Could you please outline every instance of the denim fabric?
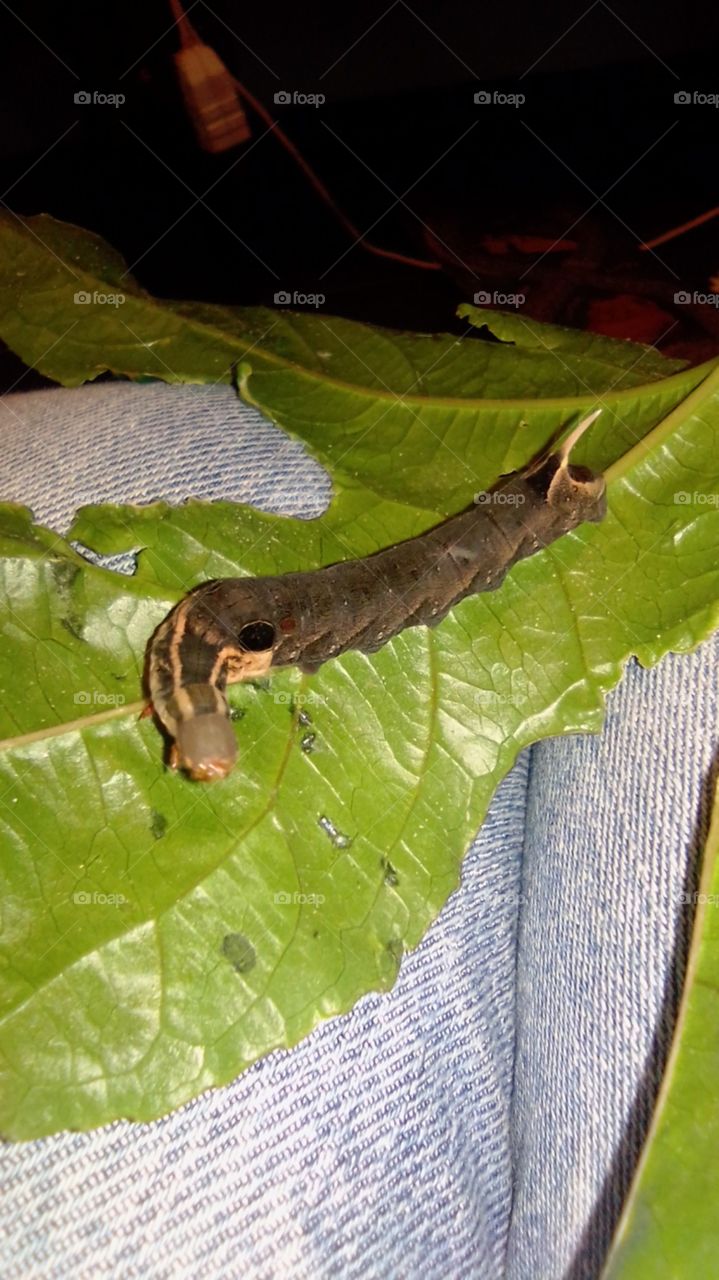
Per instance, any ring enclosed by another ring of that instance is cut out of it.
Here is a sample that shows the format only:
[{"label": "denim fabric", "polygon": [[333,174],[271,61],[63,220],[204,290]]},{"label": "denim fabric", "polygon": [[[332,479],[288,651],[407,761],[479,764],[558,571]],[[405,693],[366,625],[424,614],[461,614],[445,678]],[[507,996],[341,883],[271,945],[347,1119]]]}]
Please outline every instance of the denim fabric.
[{"label": "denim fabric", "polygon": [[65,533],[78,507],[91,503],[148,503],[162,498],[178,503],[189,497],[247,502],[265,511],[301,517],[319,516],[329,502],[331,487],[327,473],[307,454],[302,445],[274,427],[258,411],[241,404],[231,387],[168,386],[158,383],[141,386],[120,382],[59,392],[45,391],[9,396],[0,402],[3,448],[0,464],[0,499],[31,505],[38,522]]},{"label": "denim fabric", "polygon": [[716,636],[692,655],[670,655],[651,672],[631,663],[620,687],[609,699],[603,734],[539,744],[533,748],[522,878],[522,906],[517,963],[517,1024],[513,1141],[516,1184],[507,1273],[513,1277],[561,1277],[571,1261],[573,1278],[597,1276],[650,1118],[668,1047],[681,988],[699,859],[707,833],[716,777],[719,707],[716,678],[719,644]]},{"label": "denim fabric", "polygon": [[[514,1280],[597,1275],[648,1118],[673,1014],[691,910],[683,901],[706,826],[707,783],[717,739],[716,640],[689,657],[670,657],[651,673],[630,664],[623,684],[609,699],[607,727],[601,737],[550,741],[525,752],[500,789],[464,867],[462,883],[416,953],[406,957],[393,992],[366,998],[348,1015],[322,1026],[293,1051],[272,1054],[229,1087],[211,1092],[154,1125],[117,1124],[90,1134],[62,1136],[6,1149],[0,1221],[5,1238],[2,1274],[8,1277],[299,1277],[509,1277]],[[62,532],[83,501],[222,496],[305,517],[322,512],[330,492],[326,475],[304,452],[225,389],[108,384],[74,391],[39,392],[0,401],[0,495],[30,504],[38,519]]]}]

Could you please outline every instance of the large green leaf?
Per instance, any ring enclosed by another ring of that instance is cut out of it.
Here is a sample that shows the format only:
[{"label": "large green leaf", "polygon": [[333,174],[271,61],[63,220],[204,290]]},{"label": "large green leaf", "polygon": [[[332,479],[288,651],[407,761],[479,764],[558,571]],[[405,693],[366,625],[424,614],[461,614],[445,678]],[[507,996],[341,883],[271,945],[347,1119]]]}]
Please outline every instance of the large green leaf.
[{"label": "large green leaf", "polygon": [[717,1189],[719,1185],[719,1114],[716,1083],[719,1076],[719,790],[706,848],[701,881],[696,894],[684,895],[684,909],[697,909],[686,980],[673,1046],[646,1146],[605,1272],[605,1280],[674,1280],[678,1277],[711,1276],[716,1275],[719,1228],[717,1221]]},{"label": "large green leaf", "polygon": [[[392,984],[403,949],[415,946],[458,882],[461,859],[497,784],[523,746],[548,734],[599,728],[604,698],[630,653],[652,662],[669,649],[689,649],[716,625],[719,608],[718,528],[719,458],[719,369],[678,370],[647,349],[479,312],[470,321],[491,326],[499,342],[394,334],[332,318],[161,303],[124,282],[125,303],[73,303],[71,289],[107,293],[122,280],[122,264],[100,241],[48,219],[35,219],[30,232],[12,219],[1,228],[0,333],[25,359],[71,385],[101,371],[213,382],[236,365],[240,393],[306,443],[331,471],[335,491],[328,513],[314,522],[280,519],[226,503],[82,509],[68,537],[103,552],[139,550],[138,572],[126,578],[91,565],[17,506],[2,509],[0,579],[2,622],[0,796],[4,889],[0,1026],[0,1129],[16,1138],[96,1125],[120,1116],[149,1120],[277,1047],[295,1042],[321,1018],[347,1009],[365,992]],[[241,766],[223,783],[207,788],[165,771],[158,732],[137,716],[146,638],[174,600],[204,577],[306,568],[370,551],[427,527],[534,452],[562,422],[599,400],[605,409],[577,456],[609,471],[610,513],[601,527],[585,527],[515,568],[499,592],[466,601],[435,631],[409,630],[372,658],[351,653],[310,679],[288,671],[266,686],[235,688]]]}]

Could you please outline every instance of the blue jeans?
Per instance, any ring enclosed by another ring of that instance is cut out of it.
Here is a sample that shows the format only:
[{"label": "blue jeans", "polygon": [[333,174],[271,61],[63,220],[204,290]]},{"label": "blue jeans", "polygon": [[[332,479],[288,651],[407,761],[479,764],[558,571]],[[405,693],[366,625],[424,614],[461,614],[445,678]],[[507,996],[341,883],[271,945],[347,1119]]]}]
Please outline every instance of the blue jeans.
[{"label": "blue jeans", "polygon": [[[689,928],[696,863],[706,830],[717,732],[719,643],[713,639],[691,656],[668,657],[652,672],[630,663],[621,686],[610,697],[602,736],[549,741],[526,750],[501,787],[464,865],[462,883],[417,951],[406,957],[392,993],[367,996],[350,1014],[321,1026],[294,1051],[273,1053],[228,1087],[213,1091],[153,1125],[117,1124],[89,1134],[68,1134],[6,1149],[2,1219],[5,1276],[271,1277],[506,1277],[528,1280],[597,1275],[646,1130],[676,1010]],[[329,479],[301,448],[222,388],[119,384],[12,396],[1,402],[0,497],[30,504],[38,520],[63,533],[82,502],[221,497],[304,518],[321,513],[329,497]]]}]

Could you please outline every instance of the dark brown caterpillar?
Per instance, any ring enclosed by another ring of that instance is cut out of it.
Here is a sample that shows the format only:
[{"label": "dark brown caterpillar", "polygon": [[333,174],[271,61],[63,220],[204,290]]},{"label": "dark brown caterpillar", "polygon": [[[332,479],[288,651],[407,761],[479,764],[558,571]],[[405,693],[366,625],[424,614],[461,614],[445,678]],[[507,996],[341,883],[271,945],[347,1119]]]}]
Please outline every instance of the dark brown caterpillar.
[{"label": "dark brown caterpillar", "polygon": [[371,654],[406,627],[438,624],[455,604],[471,594],[496,589],[512,566],[585,521],[599,522],[606,512],[605,478],[568,461],[574,443],[598,415],[598,410],[583,420],[556,451],[547,451],[523,469],[500,478],[491,491],[478,496],[472,507],[416,537],[367,557],[314,570],[270,577],[212,580],[194,589],[175,607],[153,635],[148,650],[148,683],[153,709],[174,740],[170,762],[202,782],[227,776],[238,751],[224,692],[227,683],[263,676],[273,668],[297,663],[306,672],[315,672],[322,663],[353,648]]}]

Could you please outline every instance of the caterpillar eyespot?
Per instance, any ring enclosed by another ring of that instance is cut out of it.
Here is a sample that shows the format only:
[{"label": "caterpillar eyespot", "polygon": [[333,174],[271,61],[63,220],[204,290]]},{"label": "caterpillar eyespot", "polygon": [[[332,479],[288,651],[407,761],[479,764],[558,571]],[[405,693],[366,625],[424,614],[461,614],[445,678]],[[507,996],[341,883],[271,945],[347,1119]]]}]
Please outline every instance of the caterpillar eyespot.
[{"label": "caterpillar eyespot", "polygon": [[275,627],[267,621],[254,621],[243,626],[238,635],[238,641],[241,649],[257,652],[262,652],[271,648],[275,639]]},{"label": "caterpillar eyespot", "polygon": [[477,495],[469,508],[420,535],[363,558],[308,571],[254,579],[222,579],[201,584],[177,604],[157,629],[148,644],[147,683],[153,710],[173,741],[170,762],[196,780],[208,781],[227,776],[236,761],[237,746],[225,693],[227,683],[266,676],[274,668],[296,664],[305,672],[315,672],[326,660],[352,649],[371,654],[407,627],[437,625],[454,605],[471,594],[497,589],[514,563],[533,554],[585,521],[600,522],[606,511],[605,477],[569,460],[571,449],[601,411],[595,411],[582,420],[556,450],[550,446],[522,469],[500,478],[492,489]]}]

